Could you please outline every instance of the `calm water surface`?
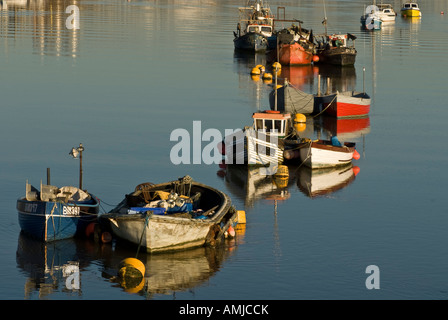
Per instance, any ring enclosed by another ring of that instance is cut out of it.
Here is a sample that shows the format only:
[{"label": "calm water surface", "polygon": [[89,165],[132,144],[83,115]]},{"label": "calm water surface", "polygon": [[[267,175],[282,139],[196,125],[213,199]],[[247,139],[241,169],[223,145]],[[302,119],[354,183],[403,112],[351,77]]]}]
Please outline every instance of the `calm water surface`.
[{"label": "calm water surface", "polygon": [[[0,14],[0,77],[1,81],[0,134],[0,209],[1,299],[135,299],[196,299],[448,299],[447,254],[448,201],[446,196],[447,116],[446,90],[448,17],[439,13],[448,10],[446,0],[421,2],[422,20],[398,19],[374,33],[360,31],[359,18],[367,1],[326,1],[329,32],[355,33],[358,53],[355,67],[342,69],[317,66],[284,68],[282,76],[309,93],[316,93],[319,74],[324,79],[330,77],[333,90],[366,90],[372,97],[370,118],[351,123],[347,131],[342,122],[324,118],[308,119],[307,134],[324,136],[336,132],[340,139],[356,142],[362,158],[354,163],[360,170],[356,177],[342,172],[328,172],[312,179],[308,170],[291,167],[288,184],[275,184],[271,179],[257,180],[256,172],[235,168],[220,169],[218,165],[173,165],[170,160],[170,132],[179,127],[192,132],[193,121],[200,120],[202,128],[233,129],[249,125],[252,113],[269,107],[268,95],[273,85],[251,79],[249,72],[255,64],[266,63],[264,55],[235,55],[232,40],[238,17],[237,9],[245,1],[118,1],[6,0]],[[135,255],[135,249],[118,243],[102,245],[90,241],[70,240],[44,245],[21,235],[17,219],[16,199],[24,193],[26,180],[35,185],[46,179],[46,167],[51,168],[51,183],[58,186],[77,185],[79,163],[68,156],[69,150],[81,142],[85,145],[83,186],[103,200],[102,211],[108,211],[139,183],[168,181],[189,174],[195,179],[227,192],[237,208],[247,211],[247,226],[219,249],[199,249],[174,254],[140,255],[147,268],[145,282],[134,290],[127,290],[114,281],[119,261]],[[287,1],[269,3],[275,12],[278,6],[285,6],[287,17],[300,19],[316,33],[323,32],[323,1]],[[65,29],[65,8],[72,4],[80,7],[80,30]],[[366,268],[369,264],[379,266],[380,272],[380,290],[366,290]],[[71,264],[80,269],[78,287],[67,286],[67,269]],[[398,12],[401,1],[390,1]]]}]

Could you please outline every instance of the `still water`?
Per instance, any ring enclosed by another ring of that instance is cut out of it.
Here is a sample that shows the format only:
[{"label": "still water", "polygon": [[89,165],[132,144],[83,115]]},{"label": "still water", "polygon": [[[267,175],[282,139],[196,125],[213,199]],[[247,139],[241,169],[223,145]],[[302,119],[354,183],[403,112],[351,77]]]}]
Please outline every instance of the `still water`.
[{"label": "still water", "polygon": [[[309,93],[317,93],[318,77],[330,78],[332,89],[366,91],[372,98],[370,117],[346,127],[343,122],[324,118],[308,119],[307,134],[324,136],[336,132],[341,140],[356,142],[361,158],[354,163],[361,171],[356,175],[333,171],[316,177],[303,168],[291,167],[288,185],[275,185],[271,179],[256,180],[255,174],[236,168],[202,164],[173,165],[170,160],[170,134],[176,127],[192,131],[193,121],[201,121],[202,130],[216,128],[222,132],[250,125],[252,112],[269,108],[268,94],[273,85],[251,79],[249,73],[252,67],[265,61],[264,55],[235,55],[232,42],[242,1],[184,0],[136,1],[114,0],[4,0],[0,15],[0,93],[0,238],[0,299],[66,299],[80,300],[103,299],[159,300],[184,299],[448,299],[447,254],[448,199],[446,195],[447,120],[446,84],[448,43],[445,38],[448,31],[448,2],[440,0],[420,2],[423,16],[420,20],[398,19],[377,32],[361,32],[359,19],[368,1],[325,1],[329,32],[356,34],[357,61],[354,68],[332,68],[317,66],[284,68],[282,76]],[[186,175],[229,193],[237,209],[246,210],[247,226],[221,248],[157,255],[139,255],[147,269],[144,283],[129,291],[114,281],[119,260],[135,256],[136,249],[116,243],[102,244],[81,240],[70,240],[44,245],[21,235],[17,219],[16,199],[25,193],[25,180],[35,185],[46,179],[46,168],[51,168],[51,183],[58,186],[77,185],[79,162],[68,157],[69,150],[81,142],[85,147],[83,158],[83,186],[102,200],[102,212],[108,211],[140,182],[162,182]],[[323,32],[324,5],[322,1],[286,1],[270,1],[273,11],[285,5],[287,17],[299,19],[316,33]],[[73,3],[80,8],[80,29],[65,28],[66,8]],[[380,269],[380,289],[366,289],[366,267],[374,264]],[[401,1],[390,1],[398,12]],[[79,270],[74,279],[70,271]]]}]

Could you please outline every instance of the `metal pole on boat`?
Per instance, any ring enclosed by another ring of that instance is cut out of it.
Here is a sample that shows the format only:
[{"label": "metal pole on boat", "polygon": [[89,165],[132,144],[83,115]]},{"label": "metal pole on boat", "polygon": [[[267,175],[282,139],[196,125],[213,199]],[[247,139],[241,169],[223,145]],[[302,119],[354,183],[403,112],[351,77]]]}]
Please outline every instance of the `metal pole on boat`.
[{"label": "metal pole on boat", "polygon": [[78,148],[72,148],[71,152],[68,154],[70,155],[75,159],[77,159],[79,154],[80,163],[79,178],[79,189],[82,189],[82,177],[83,173],[82,164],[82,153],[84,150],[82,143],[80,143]]},{"label": "metal pole on boat", "polygon": [[47,168],[47,185],[48,185],[52,184],[50,182],[50,168]]},{"label": "metal pole on boat", "polygon": [[278,64],[276,64],[275,69],[275,101],[274,105],[275,107],[275,111],[277,111],[277,80],[278,68]]},{"label": "metal pole on boat", "polygon": [[318,78],[318,96],[321,96],[321,76],[319,73]]},{"label": "metal pole on boat", "polygon": [[363,67],[363,93],[365,96],[365,67]]}]

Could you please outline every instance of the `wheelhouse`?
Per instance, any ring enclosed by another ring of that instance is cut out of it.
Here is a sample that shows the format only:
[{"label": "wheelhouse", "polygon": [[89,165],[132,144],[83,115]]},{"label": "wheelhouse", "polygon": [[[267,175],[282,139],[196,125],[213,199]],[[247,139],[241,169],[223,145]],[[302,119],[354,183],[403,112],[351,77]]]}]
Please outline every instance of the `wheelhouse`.
[{"label": "wheelhouse", "polygon": [[291,116],[289,113],[282,113],[274,111],[269,110],[264,112],[258,112],[253,114],[254,123],[253,125],[255,130],[270,135],[276,135],[281,138],[286,136],[290,130]]}]

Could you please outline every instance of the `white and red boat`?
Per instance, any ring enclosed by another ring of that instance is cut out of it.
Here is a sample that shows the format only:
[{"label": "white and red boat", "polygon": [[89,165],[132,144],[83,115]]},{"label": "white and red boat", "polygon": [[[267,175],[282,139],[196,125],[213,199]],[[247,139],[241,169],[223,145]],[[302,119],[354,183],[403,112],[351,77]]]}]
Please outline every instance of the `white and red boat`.
[{"label": "white and red boat", "polygon": [[360,155],[355,148],[355,143],[351,142],[340,143],[335,136],[330,140],[314,140],[306,139],[302,142],[292,149],[284,151],[284,156],[286,160],[299,159],[304,165],[313,169],[318,168],[334,167],[338,166],[347,165],[354,159],[359,159]]},{"label": "white and red boat", "polygon": [[337,118],[364,117],[368,115],[370,111],[370,106],[371,100],[369,95],[364,92],[348,91],[342,92],[336,92],[336,98],[328,107],[325,111],[328,114],[337,117]]}]

